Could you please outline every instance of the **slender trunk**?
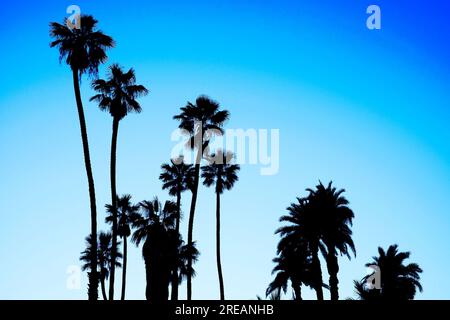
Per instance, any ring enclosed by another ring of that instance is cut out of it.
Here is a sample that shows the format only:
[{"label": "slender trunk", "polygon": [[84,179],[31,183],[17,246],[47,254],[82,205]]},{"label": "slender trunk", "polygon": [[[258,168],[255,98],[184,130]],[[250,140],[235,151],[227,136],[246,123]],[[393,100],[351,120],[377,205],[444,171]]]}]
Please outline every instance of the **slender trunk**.
[{"label": "slender trunk", "polygon": [[220,245],[220,193],[216,191],[216,250],[217,266],[219,282],[220,290],[220,300],[225,300],[224,288],[224,284],[222,270],[221,262]]},{"label": "slender trunk", "polygon": [[[199,181],[200,171],[200,164],[202,157],[202,152],[201,147],[199,147],[196,158],[195,167],[195,172],[194,183],[192,193],[192,198],[191,202],[189,219],[188,226],[188,246],[191,247],[193,243],[193,233],[194,217],[197,198]],[[192,275],[190,272],[187,277],[187,300],[192,300]],[[190,255],[188,258],[188,270],[192,270],[192,258]]]},{"label": "slender trunk", "polygon": [[[175,265],[174,269],[172,271],[172,281],[171,300],[177,301],[178,299],[178,288],[179,284],[178,279],[178,266]],[[179,235],[181,211],[181,189],[180,185],[177,191],[177,208],[176,227],[176,234]]]},{"label": "slender trunk", "polygon": [[103,276],[101,279],[101,288],[103,299],[103,300],[107,301],[105,300],[108,300],[105,287],[105,279]]},{"label": "slender trunk", "polygon": [[[81,97],[78,73],[74,68],[72,71],[73,75],[73,81],[75,94],[78,113],[80,126],[83,149],[85,166],[88,182],[90,202],[91,222],[91,227],[92,247],[97,249],[97,225],[96,204],[94,180],[92,172],[86,123],[85,118]],[[96,252],[91,262],[91,274],[89,277],[88,296],[89,300],[98,300],[98,283],[97,260],[97,254]]]},{"label": "slender trunk", "polygon": [[122,283],[121,300],[125,300],[126,282],[127,262],[127,238],[126,234],[123,238],[123,254],[122,273]]},{"label": "slender trunk", "polygon": [[146,300],[148,301],[152,301],[152,289],[151,285],[155,285],[154,284],[152,280],[151,269],[150,265],[148,261],[145,261],[146,277]]},{"label": "slender trunk", "polygon": [[312,250],[312,262],[314,270],[314,275],[315,288],[314,288],[316,292],[317,300],[322,301],[323,301],[323,284],[321,267],[320,262],[318,255],[318,246],[315,246]]},{"label": "slender trunk", "polygon": [[336,301],[339,300],[338,285],[339,281],[338,280],[338,276],[337,276],[339,271],[338,260],[332,249],[328,249],[328,252],[333,252],[333,254],[328,254],[327,259],[327,267],[329,275],[330,296],[332,301]]},{"label": "slender trunk", "polygon": [[113,122],[112,134],[111,147],[110,174],[111,180],[111,200],[113,221],[112,222],[112,237],[111,264],[110,277],[109,296],[109,300],[114,300],[114,292],[115,270],[115,264],[117,252],[117,205],[116,201],[117,197],[116,184],[116,158],[117,140],[119,124],[119,119],[114,117]]},{"label": "slender trunk", "polygon": [[292,288],[294,292],[295,297],[295,301],[302,301],[301,290],[301,284],[300,284],[296,282],[294,283],[292,283]]}]

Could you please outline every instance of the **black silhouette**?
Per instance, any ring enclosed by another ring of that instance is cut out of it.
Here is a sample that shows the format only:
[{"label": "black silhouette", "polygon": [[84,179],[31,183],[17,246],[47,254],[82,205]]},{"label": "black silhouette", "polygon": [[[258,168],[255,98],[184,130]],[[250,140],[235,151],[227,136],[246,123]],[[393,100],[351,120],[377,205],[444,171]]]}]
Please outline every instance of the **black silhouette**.
[{"label": "black silhouette", "polygon": [[344,189],[337,191],[332,185],[331,181],[326,188],[322,183],[318,184],[315,190],[307,190],[311,193],[308,198],[313,211],[321,220],[321,238],[326,250],[321,250],[327,263],[327,267],[329,275],[329,283],[331,300],[339,300],[338,287],[338,273],[339,269],[337,253],[344,255],[351,259],[349,248],[356,256],[356,250],[352,238],[352,232],[350,228],[354,214],[352,210],[348,207],[349,201],[342,195],[345,191]]},{"label": "black silhouette", "polygon": [[[91,236],[86,237],[86,249],[82,252],[79,260],[85,263],[81,266],[83,271],[89,270],[89,273],[91,273],[91,260],[96,256],[98,260],[98,265],[99,269],[98,272],[100,275],[100,280],[102,295],[104,300],[107,300],[106,290],[105,286],[105,282],[108,278],[111,267],[112,257],[111,258],[112,245],[111,240],[112,236],[111,233],[100,232],[98,239],[98,246],[97,251],[93,251],[93,242]],[[116,256],[115,265],[117,268],[122,266],[120,262],[122,255],[119,251]]]},{"label": "black silhouette", "polygon": [[[148,90],[144,86],[136,84],[136,79],[134,70],[130,69],[125,73],[118,64],[113,64],[109,69],[107,80],[100,79],[93,81],[92,88],[99,93],[89,100],[98,102],[99,108],[103,111],[109,112],[113,118],[111,149],[110,171],[111,185],[111,195],[112,201],[111,205],[112,213],[112,237],[113,247],[112,256],[114,260],[117,237],[117,231],[116,174],[116,161],[117,139],[119,126],[119,122],[130,112],[141,113],[141,107],[139,103],[136,99],[147,94]],[[114,301],[114,292],[115,270],[114,266],[112,266],[110,277],[109,299]]]},{"label": "black silhouette", "polygon": [[[239,165],[230,163],[234,154],[220,150],[210,154],[210,141],[214,135],[224,135],[223,127],[230,115],[227,110],[221,110],[219,103],[206,96],[199,96],[194,104],[188,102],[174,118],[189,137],[188,148],[195,153],[195,165],[187,165],[182,155],[161,166],[162,171],[159,178],[171,196],[176,197],[176,202],[166,201],[163,207],[157,199],[140,202],[138,206],[131,203],[131,195],[117,196],[116,175],[117,140],[120,121],[130,112],[141,113],[141,106],[137,99],[149,93],[144,86],[136,84],[135,69],[124,70],[116,63],[109,67],[106,79],[97,79],[99,66],[107,61],[106,51],[115,45],[114,40],[97,29],[97,21],[91,15],[81,15],[78,26],[69,24],[67,20],[62,23],[50,22],[51,47],[58,47],[60,58],[71,68],[82,142],[85,168],[88,184],[90,205],[91,233],[86,239],[86,248],[81,254],[82,270],[88,272],[88,297],[90,301],[98,300],[98,283],[104,300],[114,300],[115,267],[123,267],[121,300],[125,300],[127,271],[128,237],[138,246],[143,243],[142,252],[146,270],[146,299],[152,302],[163,302],[169,300],[169,289],[171,285],[171,300],[178,300],[179,286],[183,280],[187,278],[187,299],[192,300],[192,279],[195,275],[193,264],[198,260],[199,254],[193,236],[194,220],[200,177],[207,188],[214,185],[216,196],[216,257],[221,301],[225,299],[225,293],[221,259],[221,194],[226,190],[230,190],[238,180]],[[307,189],[308,196],[299,198],[287,208],[288,214],[281,217],[279,221],[288,223],[276,231],[280,236],[272,273],[275,277],[266,290],[266,296],[273,300],[280,300],[282,293],[287,294],[290,285],[293,300],[302,301],[302,285],[315,289],[318,301],[324,299],[323,288],[329,289],[331,300],[339,300],[339,254],[351,259],[352,252],[356,257],[356,249],[352,237],[352,223],[355,216],[343,194],[346,190],[333,187],[331,182],[325,187],[321,182],[313,189]],[[86,74],[93,78],[92,87],[97,93],[89,100],[97,102],[100,109],[109,112],[113,119],[112,130],[110,164],[111,204],[106,206],[108,214],[105,221],[112,225],[112,232],[97,232],[97,216],[95,187],[91,163],[87,127],[80,90],[81,78]],[[353,283],[359,300],[390,301],[413,300],[418,291],[423,292],[419,277],[423,270],[415,263],[403,264],[410,257],[410,252],[398,252],[398,245],[391,245],[386,252],[378,247],[378,254],[368,266],[376,271]],[[180,230],[181,216],[181,194],[188,190],[192,192],[188,225],[188,244],[184,243]],[[329,276],[328,285],[323,283],[319,251],[325,259]],[[118,236],[123,239],[123,256],[119,249]],[[109,296],[105,289],[109,278]],[[201,166],[203,160],[207,160],[208,164]]]},{"label": "black silhouette", "polygon": [[[133,222],[140,217],[139,212],[139,205],[133,205],[131,202],[131,195],[125,195],[121,197],[117,197],[116,201],[117,205],[117,212],[118,226],[117,232],[118,236],[123,239],[123,255],[122,278],[122,283],[121,300],[125,300],[126,282],[127,260],[128,242],[128,238],[131,233],[131,226]],[[109,214],[105,219],[107,223],[113,223],[113,209],[112,205],[106,205],[107,211]]]},{"label": "black silhouette", "polygon": [[[159,178],[163,183],[163,189],[168,189],[171,196],[176,196],[177,216],[176,215],[175,229],[178,234],[180,231],[181,207],[181,194],[187,190],[192,190],[194,175],[193,165],[184,164],[184,157],[181,156],[176,159],[171,159],[171,164],[164,164],[161,166],[162,172]],[[179,276],[177,270],[173,269],[172,282],[171,300],[178,300],[178,280]]]},{"label": "black silhouette", "polygon": [[318,252],[320,250],[327,262],[328,271],[330,275],[330,288],[332,300],[338,300],[338,283],[337,274],[339,270],[337,258],[337,251],[350,257],[348,248],[355,252],[355,247],[351,238],[352,233],[349,227],[355,214],[348,207],[348,201],[342,196],[343,190],[336,191],[331,182],[326,188],[320,183],[315,190],[307,189],[309,193],[308,197],[304,198],[298,198],[298,203],[293,203],[288,209],[289,215],[281,217],[280,221],[284,221],[290,223],[290,225],[282,227],[276,232],[280,234],[282,238],[279,247],[285,247],[291,246],[300,250],[305,250],[305,243],[312,258],[311,263],[311,270],[312,274],[310,284],[316,290],[318,300],[323,300],[323,287],[322,274]]},{"label": "black silhouette", "polygon": [[275,278],[269,285],[266,292],[266,296],[272,296],[270,295],[280,296],[282,290],[286,294],[289,280],[290,281],[293,294],[293,299],[298,301],[302,300],[301,289],[302,285],[311,286],[313,285],[311,267],[312,269],[312,260],[306,243],[302,243],[294,245],[281,240],[278,249],[278,256],[273,261],[276,265],[271,274],[276,274]]},{"label": "black silhouette", "polygon": [[226,190],[230,190],[238,180],[237,172],[240,170],[240,166],[236,164],[231,164],[234,155],[230,152],[225,153],[221,150],[219,150],[208,157],[208,165],[202,167],[202,177],[204,180],[203,184],[208,187],[215,185],[216,201],[216,254],[220,293],[220,300],[225,300],[224,283],[222,270],[220,248],[221,250],[220,239],[220,195]]},{"label": "black silhouette", "polygon": [[134,221],[133,224],[135,231],[132,236],[132,241],[138,245],[144,240],[143,251],[143,255],[146,267],[146,276],[147,280],[146,295],[147,300],[154,302],[168,301],[169,287],[171,279],[171,273],[176,265],[179,269],[180,275],[180,280],[185,276],[194,276],[194,270],[186,263],[185,259],[196,261],[198,253],[194,246],[183,246],[183,242],[180,234],[175,231],[175,222],[177,214],[176,203],[167,200],[163,208],[157,197],[153,201],[144,201],[140,203],[142,216]]},{"label": "black silhouette", "polygon": [[[91,230],[93,247],[97,247],[97,221],[96,208],[95,189],[90,157],[87,129],[79,85],[82,75],[86,73],[89,75],[96,76],[98,72],[98,67],[107,60],[106,50],[114,46],[114,40],[97,29],[97,21],[91,16],[83,14],[80,18],[80,29],[75,28],[71,29],[67,27],[66,21],[62,24],[55,22],[50,23],[50,36],[55,39],[50,45],[52,47],[58,47],[60,54],[60,61],[64,60],[71,67],[75,94],[80,126],[86,172],[88,181],[90,202],[91,218]],[[96,252],[94,252],[91,261],[91,272],[89,275],[89,288],[88,292],[89,300],[98,300],[98,281]]]},{"label": "black silhouette", "polygon": [[[364,277],[361,281],[355,281],[355,290],[357,295],[360,300],[379,300],[383,301],[390,300],[413,300],[418,289],[421,293],[423,289],[420,282],[420,274],[422,270],[415,262],[404,266],[404,261],[410,257],[410,252],[398,252],[398,245],[391,245],[386,252],[380,246],[378,249],[379,256],[373,257],[373,262],[365,264],[368,267],[376,267],[373,273]],[[380,288],[376,288],[376,273],[379,273]]]},{"label": "black silhouette", "polygon": [[[224,123],[229,117],[229,112],[225,110],[220,110],[219,104],[213,100],[205,96],[201,96],[196,99],[195,105],[189,102],[186,106],[181,108],[181,114],[174,116],[174,119],[180,121],[179,128],[188,132],[190,136],[188,147],[197,151],[195,163],[194,178],[192,189],[192,197],[189,216],[188,229],[188,246],[193,246],[193,233],[194,217],[197,198],[200,173],[200,167],[204,153],[207,154],[210,139],[215,134],[222,135],[223,131],[222,127]],[[187,299],[192,300],[192,277],[188,274],[187,281]],[[192,268],[192,261],[189,257],[188,262],[189,268]]]},{"label": "black silhouette", "polygon": [[276,232],[282,237],[281,242],[292,247],[293,249],[302,250],[305,244],[308,246],[308,251],[311,255],[311,286],[316,291],[317,299],[319,300],[323,300],[323,282],[320,261],[318,255],[319,248],[322,244],[320,242],[320,226],[321,222],[318,216],[313,213],[309,204],[309,200],[306,198],[298,198],[298,203],[292,203],[288,210],[289,215],[283,216],[280,219],[281,222],[288,222],[291,224],[280,228]]}]

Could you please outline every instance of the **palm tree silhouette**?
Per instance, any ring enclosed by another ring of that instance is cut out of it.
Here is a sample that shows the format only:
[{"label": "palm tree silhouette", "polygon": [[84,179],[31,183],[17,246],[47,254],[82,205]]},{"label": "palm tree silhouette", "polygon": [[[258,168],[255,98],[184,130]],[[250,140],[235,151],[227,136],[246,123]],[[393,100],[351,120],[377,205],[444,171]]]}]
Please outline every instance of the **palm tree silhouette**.
[{"label": "palm tree silhouette", "polygon": [[[99,93],[95,95],[89,100],[98,102],[100,110],[109,112],[113,119],[111,147],[110,173],[111,183],[112,234],[113,248],[116,247],[117,237],[117,230],[116,175],[116,161],[117,139],[119,126],[119,122],[130,112],[140,113],[142,109],[139,103],[136,99],[147,94],[148,90],[144,86],[136,84],[136,79],[134,70],[130,69],[125,73],[118,64],[114,64],[109,67],[109,71],[107,75],[107,80],[101,79],[93,81],[92,88]],[[109,296],[110,300],[114,300],[114,292],[115,270],[114,265],[111,270],[110,279]],[[115,250],[113,249],[112,255],[114,260]]]},{"label": "palm tree silhouette", "polygon": [[[398,252],[398,245],[391,245],[386,252],[380,246],[378,249],[378,256],[373,257],[373,262],[366,264],[366,267],[376,267],[375,272],[364,277],[360,282],[355,281],[355,289],[359,299],[364,300],[413,300],[418,290],[422,293],[423,289],[420,283],[420,274],[423,270],[415,263],[411,263],[405,266],[404,262],[410,257],[410,252]],[[376,272],[379,272],[380,288],[373,287],[374,276]]]},{"label": "palm tree silhouette", "polygon": [[331,181],[326,188],[321,182],[317,185],[315,190],[309,189],[309,203],[315,215],[321,218],[321,239],[327,250],[321,250],[327,263],[327,267],[329,275],[329,283],[331,300],[339,300],[338,287],[338,277],[339,267],[337,254],[346,255],[350,260],[350,249],[356,255],[356,250],[352,238],[352,232],[350,228],[354,217],[354,212],[348,207],[349,201],[342,195],[345,191],[344,189],[338,190],[332,186]]},{"label": "palm tree silhouette", "polygon": [[[96,76],[98,72],[98,67],[107,60],[106,50],[114,46],[114,42],[112,38],[102,33],[97,27],[97,21],[91,16],[83,14],[80,18],[80,28],[69,28],[66,24],[67,20],[62,24],[55,22],[50,23],[50,36],[55,39],[49,46],[59,48],[60,60],[64,60],[71,68],[72,72],[74,89],[80,126],[84,157],[85,167],[88,181],[90,202],[91,220],[91,231],[93,248],[97,247],[97,220],[96,209],[95,188],[91,165],[87,130],[79,83],[83,74],[87,73],[90,75]],[[91,272],[89,275],[89,285],[88,294],[89,300],[98,300],[98,281],[96,252],[94,251],[91,261]]]},{"label": "palm tree silhouette", "polygon": [[[111,257],[112,246],[111,241],[112,236],[111,233],[100,232],[98,239],[98,247],[96,252],[98,261],[101,288],[103,299],[107,300],[105,285],[105,280],[108,280],[109,272],[112,260]],[[95,255],[92,238],[90,235],[86,238],[86,249],[82,252],[79,260],[85,263],[81,266],[83,271],[90,270],[91,265],[90,261]],[[116,256],[115,266],[120,267],[122,266],[120,262],[122,255],[119,251]]]},{"label": "palm tree silhouette", "polygon": [[[178,279],[176,281],[177,285],[181,284],[183,280],[190,276],[195,277],[196,273],[194,268],[188,264],[189,258],[194,263],[196,263],[200,254],[196,247],[196,242],[192,242],[192,246],[185,244],[180,235],[178,243],[178,247],[177,256],[175,262],[175,267],[176,273],[174,274],[178,276]],[[174,279],[172,277],[172,290],[175,288],[173,283]],[[177,300],[178,296],[174,299],[172,295],[172,300]]]},{"label": "palm tree silhouette", "polygon": [[311,286],[316,291],[317,299],[321,301],[323,300],[323,284],[321,266],[318,254],[319,250],[326,250],[320,240],[321,234],[321,222],[320,217],[313,212],[308,198],[297,198],[297,203],[293,203],[287,208],[288,214],[281,217],[279,222],[288,222],[289,224],[281,227],[275,232],[281,236],[280,244],[279,247],[289,247],[293,250],[295,249],[300,251],[304,249],[305,243],[311,256]]},{"label": "palm tree silhouette", "polygon": [[[192,189],[192,197],[189,216],[188,229],[188,245],[192,247],[193,239],[193,233],[194,217],[199,185],[201,160],[203,159],[203,153],[207,151],[211,137],[215,134],[218,135],[223,135],[223,124],[229,117],[229,112],[225,110],[220,110],[220,104],[206,96],[201,96],[196,99],[195,105],[189,102],[186,106],[181,108],[181,114],[174,116],[174,119],[180,121],[179,128],[185,131],[189,134],[190,138],[188,145],[192,150],[197,150],[195,163],[194,178]],[[192,300],[192,276],[187,276],[187,299]],[[192,259],[188,258],[188,262],[189,268],[192,268]]]},{"label": "palm tree silhouette", "polygon": [[279,243],[278,252],[278,256],[272,260],[276,265],[271,274],[276,274],[275,278],[269,285],[266,292],[266,297],[274,294],[279,295],[282,291],[286,294],[289,280],[290,281],[294,299],[298,301],[302,300],[301,289],[302,284],[309,286],[312,286],[311,257],[307,245],[304,243],[301,247],[290,245],[286,245],[283,241]]},{"label": "palm tree silhouette", "polygon": [[[122,279],[122,283],[121,300],[125,300],[126,283],[127,261],[127,248],[128,240],[127,240],[131,233],[131,228],[132,222],[139,218],[139,205],[132,205],[131,200],[132,196],[128,194],[121,197],[117,197],[116,201],[117,205],[117,215],[118,223],[117,230],[118,236],[123,239],[123,256]],[[112,205],[106,205],[106,209],[109,214],[105,219],[107,223],[113,223],[113,209]]]},{"label": "palm tree silhouette", "polygon": [[140,203],[142,215],[132,223],[135,230],[132,236],[132,241],[138,246],[143,240],[143,255],[146,267],[146,277],[147,281],[146,292],[146,299],[152,302],[168,301],[168,288],[170,281],[170,274],[173,269],[170,262],[175,260],[179,238],[174,236],[168,230],[174,231],[175,222],[177,213],[176,204],[170,201],[166,201],[163,207],[156,197],[153,201],[144,201]]},{"label": "palm tree silhouette", "polygon": [[216,201],[216,254],[220,293],[220,299],[225,301],[224,285],[221,261],[220,247],[220,195],[226,190],[230,190],[238,180],[237,172],[240,170],[240,166],[236,164],[231,164],[234,155],[230,152],[225,152],[219,150],[208,157],[208,165],[202,167],[202,178],[204,179],[203,184],[208,187],[215,185]]},{"label": "palm tree silhouette", "polygon": [[[164,164],[161,166],[162,172],[159,178],[163,183],[163,190],[168,189],[171,196],[176,196],[177,213],[175,227],[176,232],[179,233],[180,228],[181,210],[181,195],[184,191],[192,189],[194,174],[193,166],[184,163],[184,157],[181,156],[176,159],[171,159],[171,164]],[[173,269],[171,299],[174,300],[178,300],[178,282],[179,276],[176,269]]]},{"label": "palm tree silhouette", "polygon": [[171,163],[169,164],[166,163],[161,166],[162,172],[159,177],[159,178],[163,183],[162,189],[164,190],[168,189],[170,195],[176,197],[177,210],[176,223],[175,229],[179,232],[181,215],[181,195],[184,191],[192,189],[194,178],[194,173],[193,166],[184,162],[184,158],[185,157],[181,156],[175,159],[171,159]]}]

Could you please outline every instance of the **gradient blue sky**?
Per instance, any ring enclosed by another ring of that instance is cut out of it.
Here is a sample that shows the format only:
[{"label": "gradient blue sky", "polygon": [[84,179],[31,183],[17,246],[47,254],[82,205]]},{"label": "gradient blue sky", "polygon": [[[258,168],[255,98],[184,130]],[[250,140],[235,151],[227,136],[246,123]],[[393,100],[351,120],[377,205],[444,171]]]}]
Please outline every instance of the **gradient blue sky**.
[{"label": "gradient blue sky", "polygon": [[[366,275],[365,265],[376,252],[377,247],[398,243],[401,250],[412,250],[412,259],[424,269],[422,299],[449,299],[450,231],[450,81],[450,25],[448,21],[450,6],[447,1],[368,1],[364,0],[342,1],[150,1],[78,1],[82,12],[92,14],[100,21],[100,28],[116,39],[117,47],[110,51],[108,63],[118,62],[125,67],[135,67],[139,81],[152,91],[142,102],[144,111],[140,116],[131,115],[122,122],[119,137],[117,174],[119,193],[131,193],[136,201],[153,198],[168,199],[159,182],[160,164],[168,161],[173,145],[169,136],[176,126],[172,118],[185,103],[207,93],[232,112],[227,128],[280,129],[280,172],[274,176],[260,176],[258,166],[243,166],[239,181],[234,189],[223,196],[223,264],[227,298],[250,299],[263,294],[270,280],[277,238],[273,233],[286,207],[307,188],[332,179],[338,187],[343,187],[356,215],[353,231],[358,254],[352,261],[341,260],[340,285],[342,298],[353,296],[352,281]],[[86,299],[85,275],[80,290],[67,290],[67,266],[76,264],[90,226],[87,188],[71,76],[67,66],[58,64],[58,51],[49,48],[48,22],[63,20],[69,1],[17,1],[2,5],[0,12],[0,71],[0,205],[1,209],[0,238],[0,299]],[[194,298],[219,298],[214,251],[214,199],[212,190],[201,188],[194,234],[201,252],[193,293]],[[93,94],[85,77],[82,84],[90,141],[101,228],[105,228],[103,205],[109,201],[109,157],[111,118],[87,100]],[[131,246],[129,263],[128,298],[144,299],[145,275],[140,250]],[[366,9],[371,3],[380,5],[382,12],[382,30],[372,32],[366,28]],[[314,298],[314,294],[305,289],[306,298]],[[190,201],[186,195],[183,205],[187,207]]]}]

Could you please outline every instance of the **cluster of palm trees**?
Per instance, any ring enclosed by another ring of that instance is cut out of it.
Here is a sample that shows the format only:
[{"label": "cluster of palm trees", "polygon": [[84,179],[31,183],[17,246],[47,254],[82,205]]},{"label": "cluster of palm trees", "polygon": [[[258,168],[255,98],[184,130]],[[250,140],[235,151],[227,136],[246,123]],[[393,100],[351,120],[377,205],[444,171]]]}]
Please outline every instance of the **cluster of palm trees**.
[{"label": "cluster of palm trees", "polygon": [[[329,289],[331,300],[339,300],[338,279],[339,266],[338,256],[343,255],[350,259],[352,252],[356,257],[356,249],[353,241],[351,228],[354,215],[353,211],[349,208],[349,202],[343,195],[344,189],[337,190],[331,182],[325,187],[321,182],[313,189],[307,189],[308,195],[302,198],[297,198],[297,202],[293,203],[287,208],[288,214],[281,217],[279,221],[288,223],[275,232],[281,236],[277,250],[277,257],[273,259],[275,266],[273,270],[275,277],[266,290],[266,295],[274,299],[280,299],[282,292],[286,293],[290,284],[294,300],[302,300],[301,289],[303,285],[311,288],[316,292],[317,300],[324,300],[323,289]],[[365,266],[374,268],[374,273],[368,275],[359,281],[355,281],[355,292],[360,300],[406,300],[413,299],[416,293],[416,289],[422,291],[419,274],[423,271],[414,263],[405,266],[402,262],[410,256],[409,252],[398,252],[398,245],[393,245],[385,252],[379,247],[379,257],[373,257],[374,261]],[[319,251],[325,260],[329,277],[328,285],[323,282]],[[380,283],[375,284],[377,278]]]},{"label": "cluster of palm trees", "polygon": [[[331,300],[338,300],[338,274],[339,270],[338,261],[338,254],[343,254],[350,258],[352,253],[357,254],[352,238],[351,224],[355,214],[348,206],[348,200],[343,196],[344,190],[337,190],[330,182],[326,188],[321,182],[315,189],[306,189],[309,193],[307,197],[297,199],[297,203],[292,203],[288,208],[288,215],[282,216],[280,221],[289,223],[276,231],[281,237],[277,250],[278,255],[274,260],[276,266],[273,271],[277,275],[267,290],[267,295],[280,288],[286,291],[287,287],[287,281],[290,280],[295,300],[301,300],[301,286],[306,285],[315,290],[318,300],[324,300],[323,288],[330,288]],[[322,278],[321,263],[319,257],[319,250],[325,259],[329,276],[329,285],[324,284]]]},{"label": "cluster of palm trees", "polygon": [[[210,150],[210,143],[214,135],[223,135],[225,122],[229,119],[229,111],[221,109],[219,103],[206,96],[199,96],[194,103],[188,102],[173,119],[179,122],[178,127],[190,136],[186,147],[195,154],[195,162],[188,165],[182,155],[161,166],[160,179],[163,187],[175,201],[167,201],[163,204],[156,198],[133,204],[131,195],[118,196],[116,181],[116,162],[117,140],[120,122],[130,113],[139,113],[142,109],[138,99],[148,94],[148,88],[137,83],[134,69],[125,70],[117,64],[112,64],[108,69],[105,79],[98,79],[99,66],[107,61],[107,51],[115,46],[115,41],[97,28],[98,22],[91,15],[81,15],[78,28],[66,23],[51,22],[50,26],[51,46],[59,49],[60,60],[64,60],[71,69],[80,127],[90,203],[91,232],[86,239],[86,250],[80,255],[84,270],[88,271],[88,300],[97,300],[99,283],[103,300],[114,300],[115,269],[122,267],[122,282],[121,299],[125,300],[128,238],[139,247],[141,243],[146,272],[146,298],[152,301],[164,301],[169,299],[169,286],[172,300],[178,300],[180,282],[187,280],[187,299],[192,300],[192,279],[196,273],[193,267],[199,256],[193,234],[196,206],[200,182],[207,187],[213,187],[216,195],[216,259],[220,299],[225,300],[225,290],[221,259],[221,196],[224,191],[232,189],[238,179],[239,165],[233,163],[234,155],[226,150]],[[330,182],[326,187],[321,183],[313,189],[307,189],[308,195],[291,204],[287,213],[280,220],[287,223],[275,232],[281,236],[273,271],[275,278],[265,293],[278,300],[282,292],[286,293],[290,282],[295,301],[302,299],[301,288],[305,285],[315,290],[318,300],[324,300],[323,288],[329,289],[332,300],[339,300],[338,274],[339,270],[338,255],[344,255],[350,259],[352,254],[356,255],[351,228],[354,214],[343,194],[345,190],[337,190]],[[107,215],[105,220],[112,228],[107,232],[97,232],[97,211],[94,180],[92,171],[86,122],[79,83],[84,75],[92,76],[92,89],[97,93],[89,99],[96,102],[101,110],[109,112],[112,117],[112,130],[110,164],[110,183],[111,203],[106,206]],[[403,261],[409,257],[409,253],[398,252],[396,246],[391,246],[385,253],[381,248],[373,263],[381,270],[381,288],[373,288],[366,277],[354,284],[360,299],[413,299],[417,289],[421,290],[419,273],[423,271],[415,264],[403,265]],[[182,238],[180,228],[182,213],[181,202],[184,192],[189,192],[191,196],[188,220],[187,243]],[[329,277],[327,284],[323,282],[320,255],[325,260]],[[107,279],[110,287],[107,292]]]},{"label": "cluster of palm trees", "polygon": [[[76,28],[72,24],[52,22],[50,26],[50,35],[53,39],[50,46],[59,48],[60,60],[64,60],[71,68],[82,139],[84,158],[89,190],[91,219],[91,234],[86,238],[87,248],[82,254],[83,269],[88,271],[89,284],[88,289],[89,300],[98,300],[98,285],[100,281],[103,299],[114,300],[115,267],[123,267],[121,299],[125,299],[128,238],[133,228],[132,241],[137,245],[143,242],[143,254],[146,266],[147,282],[146,297],[152,300],[166,300],[168,296],[168,286],[172,284],[171,299],[178,300],[178,286],[182,279],[187,278],[187,297],[190,301],[192,294],[192,278],[194,274],[193,264],[197,259],[199,254],[193,240],[194,218],[200,180],[208,187],[214,186],[216,195],[216,219],[217,265],[221,299],[225,298],[220,251],[220,196],[224,190],[230,190],[238,179],[239,166],[232,163],[234,157],[232,153],[220,150],[211,154],[209,146],[212,136],[223,134],[223,125],[229,117],[229,111],[221,110],[219,104],[206,96],[199,96],[194,104],[189,102],[174,119],[179,121],[179,128],[190,134],[189,148],[196,153],[196,162],[192,165],[185,163],[183,156],[171,160],[171,164],[163,164],[160,178],[170,195],[176,197],[176,202],[166,201],[163,207],[156,197],[153,201],[143,201],[136,205],[132,204],[130,195],[118,196],[116,182],[116,160],[117,140],[120,121],[131,112],[140,113],[142,108],[137,99],[148,94],[148,89],[142,85],[137,84],[135,72],[132,68],[125,72],[118,64],[112,64],[109,68],[105,79],[98,79],[98,69],[107,59],[107,50],[115,46],[115,41],[97,28],[98,21],[88,15],[82,15]],[[86,74],[93,77],[92,88],[96,93],[90,100],[97,102],[100,110],[109,112],[112,117],[112,130],[110,168],[111,204],[106,205],[108,215],[105,220],[111,225],[111,232],[102,232],[97,236],[97,211],[94,180],[91,164],[87,129],[80,89],[81,77]],[[188,244],[184,244],[180,232],[181,208],[181,194],[188,190],[192,193],[188,227]],[[123,239],[123,255],[119,251],[118,237]],[[106,294],[106,281],[109,277],[109,295]],[[207,165],[201,166],[202,161],[207,161]]]}]

